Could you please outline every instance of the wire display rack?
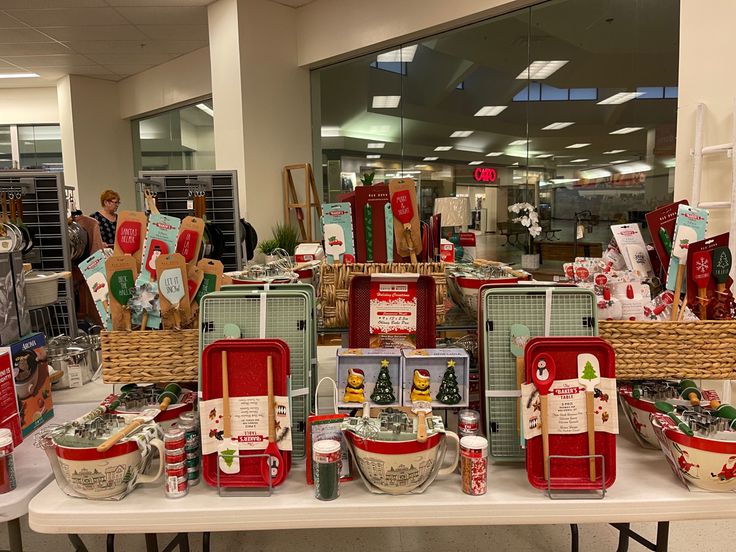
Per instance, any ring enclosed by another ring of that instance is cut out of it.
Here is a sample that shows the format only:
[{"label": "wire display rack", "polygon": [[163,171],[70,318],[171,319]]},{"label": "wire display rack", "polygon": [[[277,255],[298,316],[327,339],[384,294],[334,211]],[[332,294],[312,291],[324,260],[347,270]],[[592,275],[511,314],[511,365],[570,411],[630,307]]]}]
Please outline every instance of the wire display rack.
[{"label": "wire display rack", "polygon": [[482,335],[486,400],[486,428],[490,444],[490,456],[496,460],[523,461],[524,455],[517,419],[519,392],[516,379],[516,358],[511,351],[511,325],[522,324],[528,327],[530,336],[597,336],[596,305],[593,291],[576,288],[545,288],[524,286],[482,289],[481,307]]},{"label": "wire display rack", "polygon": [[137,180],[138,206],[144,205],[144,190],[148,189],[155,194],[158,209],[162,214],[176,217],[181,219],[192,214],[192,194],[196,191],[204,194],[206,201],[206,216],[208,221],[218,226],[224,235],[225,241],[224,253],[219,260],[223,263],[225,271],[242,270],[242,245],[237,176],[236,171],[141,171]]},{"label": "wire display rack", "polygon": [[[72,265],[69,248],[67,218],[68,207],[63,172],[14,171],[12,172],[0,172],[0,190],[21,194],[23,203],[23,221],[33,235],[34,247],[22,257],[25,263],[30,263],[35,270],[52,271],[71,271]],[[64,333],[72,337],[76,337],[77,323],[72,280],[65,278],[59,278],[59,296],[57,302],[51,305],[30,310],[33,331],[39,331],[48,336]]]}]

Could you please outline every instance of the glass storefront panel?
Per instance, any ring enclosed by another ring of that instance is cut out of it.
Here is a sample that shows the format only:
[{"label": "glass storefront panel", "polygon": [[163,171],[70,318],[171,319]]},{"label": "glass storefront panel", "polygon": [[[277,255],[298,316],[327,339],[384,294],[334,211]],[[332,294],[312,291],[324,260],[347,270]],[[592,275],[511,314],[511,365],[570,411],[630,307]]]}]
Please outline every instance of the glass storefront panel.
[{"label": "glass storefront panel", "polygon": [[6,126],[0,125],[0,169],[12,169],[13,167],[11,140],[11,130],[10,126],[4,125]]},{"label": "glass storefront panel", "polygon": [[43,169],[58,170],[62,168],[61,130],[59,125],[28,125],[26,126],[18,126],[18,144],[20,156],[20,168],[25,169]]}]

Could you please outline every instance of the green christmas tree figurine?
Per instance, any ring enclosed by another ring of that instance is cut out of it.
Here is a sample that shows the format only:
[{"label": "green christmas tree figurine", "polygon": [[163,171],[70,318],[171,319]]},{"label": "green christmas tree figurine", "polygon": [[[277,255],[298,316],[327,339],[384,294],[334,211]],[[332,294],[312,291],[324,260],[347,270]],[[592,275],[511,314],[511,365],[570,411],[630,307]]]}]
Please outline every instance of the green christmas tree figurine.
[{"label": "green christmas tree figurine", "polygon": [[456,363],[453,359],[447,362],[447,367],[442,380],[436,399],[443,404],[452,405],[458,404],[461,400],[461,396],[459,392],[457,379],[454,368]]},{"label": "green christmas tree figurine", "polygon": [[370,397],[373,402],[377,404],[384,405],[394,403],[396,399],[393,391],[393,387],[388,370],[389,361],[385,359],[381,361],[381,368],[373,391]]}]

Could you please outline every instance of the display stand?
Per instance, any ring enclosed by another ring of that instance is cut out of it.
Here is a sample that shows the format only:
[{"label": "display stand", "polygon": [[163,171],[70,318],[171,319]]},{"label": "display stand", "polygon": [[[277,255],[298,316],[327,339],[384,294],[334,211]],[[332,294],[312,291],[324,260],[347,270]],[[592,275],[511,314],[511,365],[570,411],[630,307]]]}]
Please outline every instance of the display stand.
[{"label": "display stand", "polygon": [[[216,475],[216,487],[219,496],[224,497],[266,497],[271,496],[273,489],[273,479],[270,470],[268,482],[265,487],[242,487],[222,486],[220,476],[222,471],[218,469]],[[232,456],[242,459],[252,460],[255,458],[263,458],[269,460],[272,458],[270,454],[238,454]],[[220,452],[218,454],[218,464],[219,462]]]}]

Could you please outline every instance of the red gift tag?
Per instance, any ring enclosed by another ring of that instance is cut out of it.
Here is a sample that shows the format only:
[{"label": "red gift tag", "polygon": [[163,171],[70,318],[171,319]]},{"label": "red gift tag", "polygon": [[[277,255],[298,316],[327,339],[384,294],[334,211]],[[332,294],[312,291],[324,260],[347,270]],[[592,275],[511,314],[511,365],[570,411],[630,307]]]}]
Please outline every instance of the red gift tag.
[{"label": "red gift tag", "polygon": [[184,230],[179,236],[177,241],[176,252],[182,255],[188,264],[194,257],[198,240],[198,233],[193,230]]},{"label": "red gift tag", "polygon": [[118,226],[117,229],[116,242],[125,254],[132,254],[139,250],[141,238],[141,226],[140,222],[134,221],[127,221]]}]

